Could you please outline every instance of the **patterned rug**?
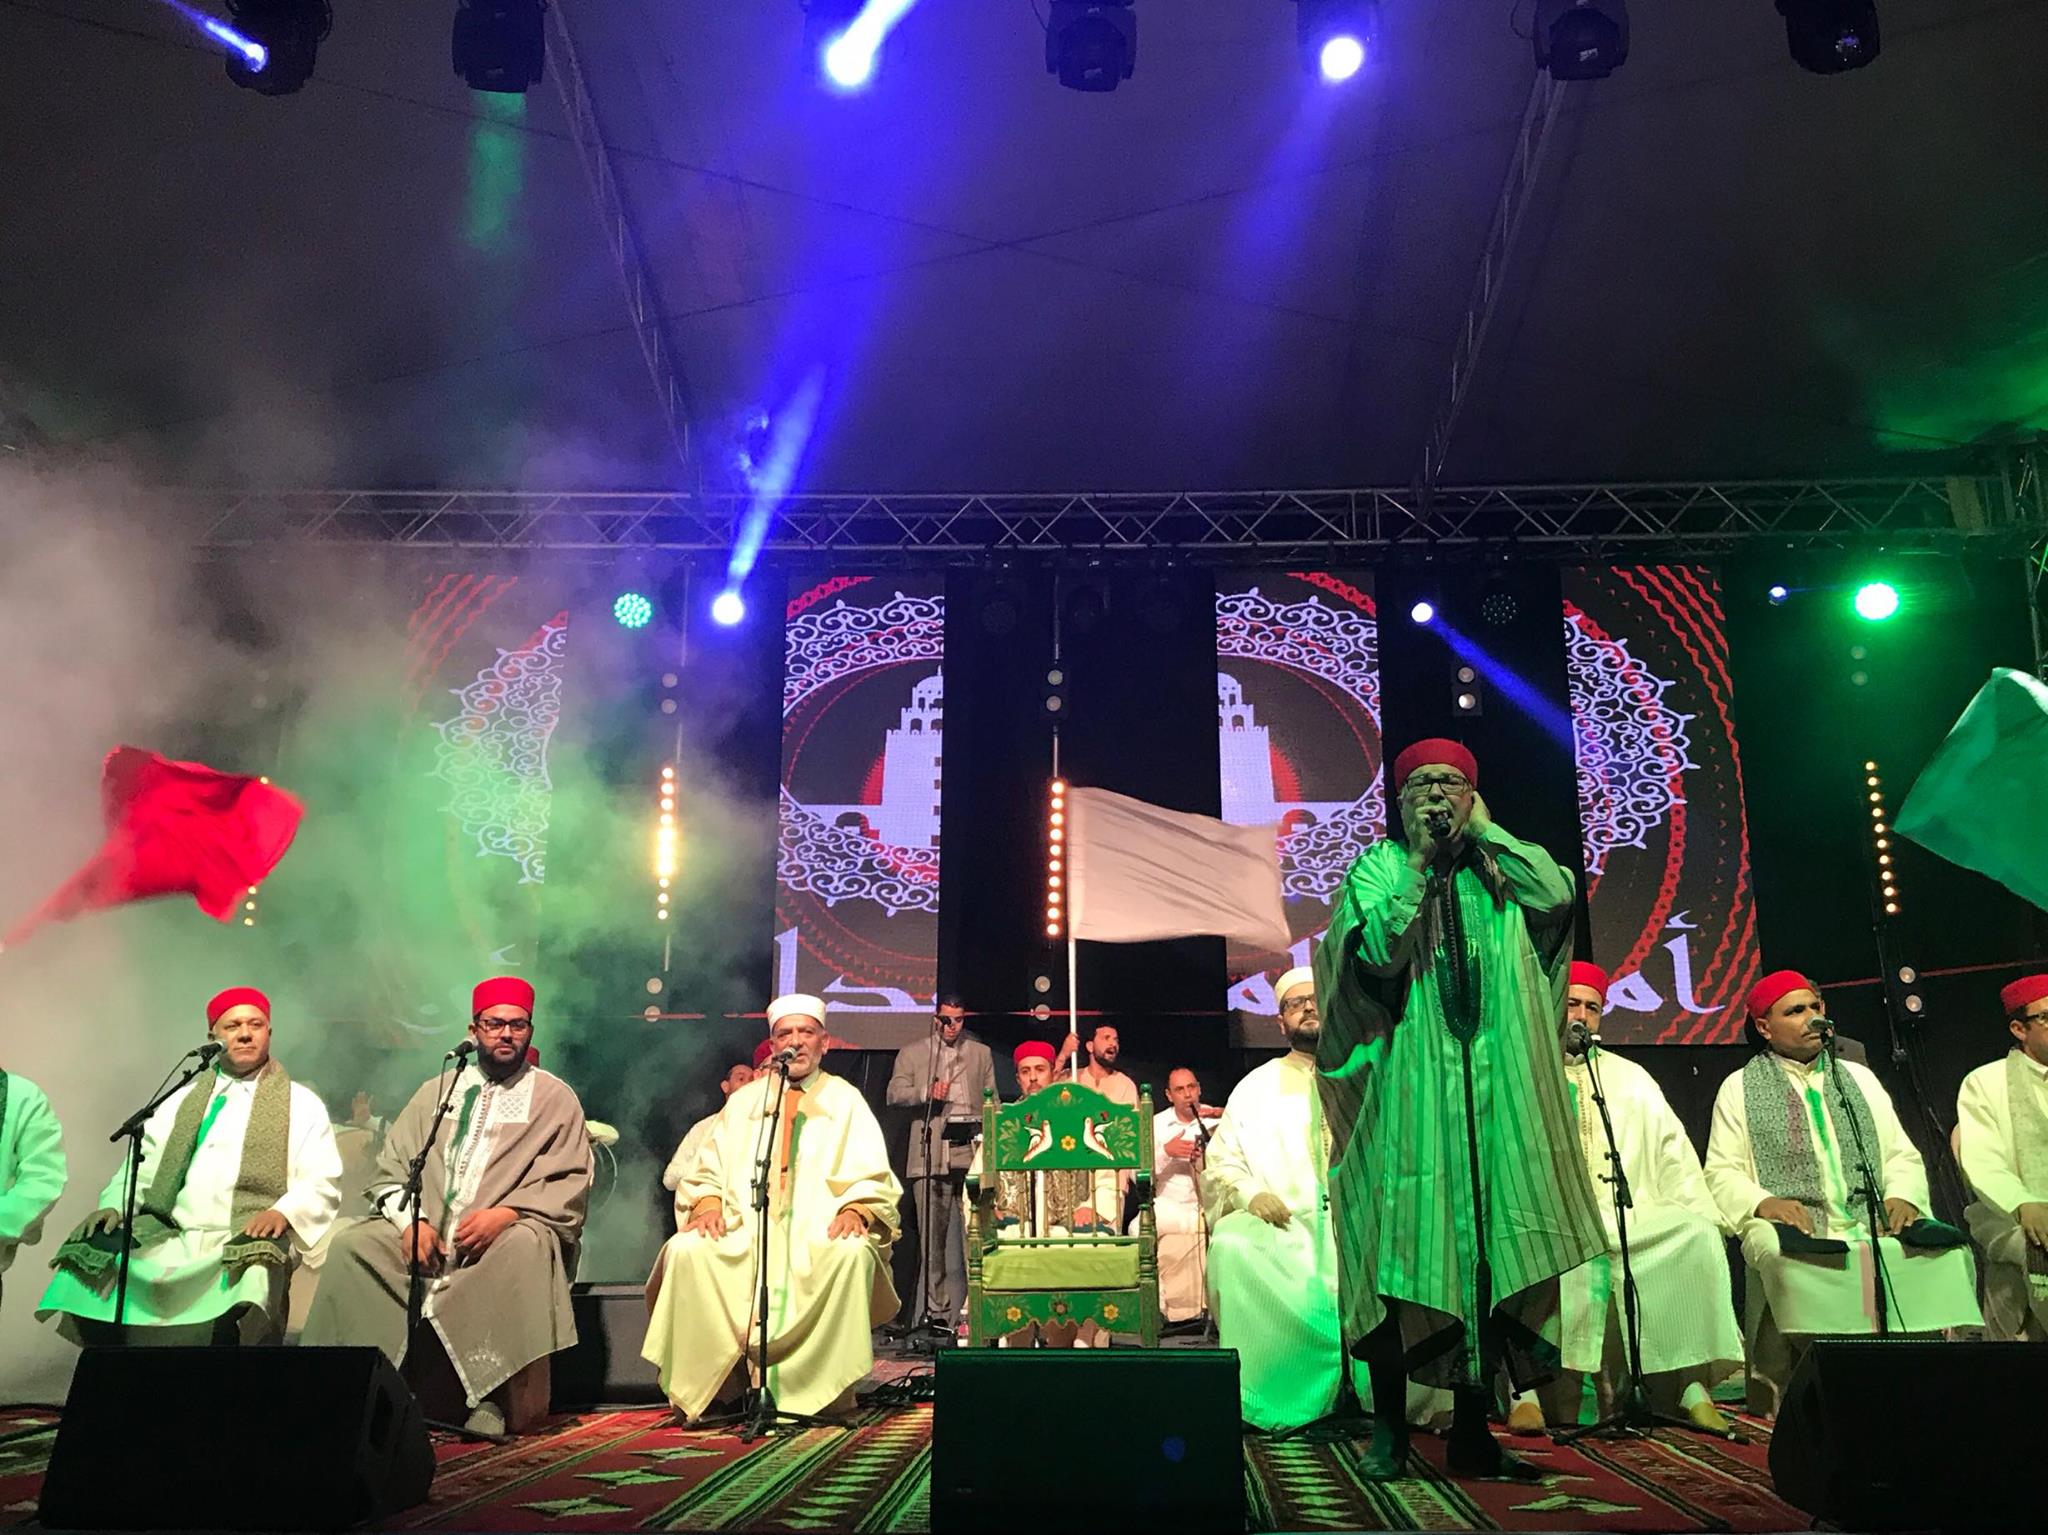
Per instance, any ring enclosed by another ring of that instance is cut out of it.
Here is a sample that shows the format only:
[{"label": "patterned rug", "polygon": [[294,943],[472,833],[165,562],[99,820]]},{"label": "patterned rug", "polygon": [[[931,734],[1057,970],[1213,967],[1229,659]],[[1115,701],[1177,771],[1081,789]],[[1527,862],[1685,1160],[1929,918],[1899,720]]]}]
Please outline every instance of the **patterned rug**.
[{"label": "patterned rug", "polygon": [[[428,1503],[389,1520],[386,1530],[534,1531],[749,1530],[808,1532],[927,1532],[931,1407],[921,1405],[892,1410],[869,1407],[846,1429],[815,1429],[743,1446],[728,1431],[684,1431],[658,1410],[601,1412],[557,1419],[542,1433],[500,1447],[435,1436],[439,1471]],[[1441,1441],[1418,1435],[1409,1480],[1372,1484],[1358,1476],[1358,1441],[1247,1437],[1244,1469],[1251,1530],[1804,1531],[1812,1521],[1774,1496],[1765,1467],[1766,1431],[1746,1423],[1752,1443],[1738,1445],[1665,1430],[1652,1441],[1583,1443],[1569,1448],[1518,1439],[1514,1447],[1546,1473],[1541,1484],[1458,1482],[1443,1475]],[[58,1418],[49,1411],[0,1412],[0,1529],[31,1523]]]}]

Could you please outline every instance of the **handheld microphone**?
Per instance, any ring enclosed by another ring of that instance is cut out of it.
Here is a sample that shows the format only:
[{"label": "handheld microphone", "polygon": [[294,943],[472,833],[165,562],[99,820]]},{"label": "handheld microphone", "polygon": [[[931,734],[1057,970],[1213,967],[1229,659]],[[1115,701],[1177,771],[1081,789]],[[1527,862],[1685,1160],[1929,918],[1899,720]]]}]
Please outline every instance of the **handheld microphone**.
[{"label": "handheld microphone", "polygon": [[191,1053],[202,1067],[210,1064],[225,1052],[225,1046],[217,1041],[208,1041]]},{"label": "handheld microphone", "polygon": [[1432,837],[1440,840],[1449,836],[1452,828],[1452,815],[1447,809],[1433,809],[1425,812],[1425,825]]}]

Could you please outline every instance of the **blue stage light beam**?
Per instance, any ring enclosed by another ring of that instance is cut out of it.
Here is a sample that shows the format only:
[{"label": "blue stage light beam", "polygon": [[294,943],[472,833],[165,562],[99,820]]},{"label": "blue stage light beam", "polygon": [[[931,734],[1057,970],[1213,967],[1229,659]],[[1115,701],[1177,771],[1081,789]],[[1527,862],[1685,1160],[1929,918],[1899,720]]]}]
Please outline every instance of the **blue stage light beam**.
[{"label": "blue stage light beam", "polygon": [[1327,82],[1338,83],[1349,80],[1359,72],[1366,60],[1366,46],[1361,38],[1347,34],[1341,34],[1324,41],[1319,54],[1319,66],[1322,78]]},{"label": "blue stage light beam", "polygon": [[268,50],[260,43],[236,30],[225,21],[207,14],[179,0],[161,0],[166,6],[176,12],[199,30],[241,57],[251,71],[261,72],[268,64]]},{"label": "blue stage light beam", "polygon": [[1543,695],[1528,681],[1491,655],[1474,640],[1440,617],[1433,627],[1442,636],[1454,655],[1472,667],[1498,694],[1537,722],[1544,730],[1569,749],[1575,748],[1574,726],[1569,712]]},{"label": "blue stage light beam", "polygon": [[742,622],[745,616],[745,603],[740,593],[732,588],[720,592],[714,599],[709,610],[713,620],[722,626],[729,627],[735,626]]},{"label": "blue stage light beam", "polygon": [[824,369],[813,368],[786,403],[771,417],[767,451],[749,479],[751,494],[748,507],[742,518],[729,560],[724,592],[737,595],[750,575],[775,514],[792,487],[815,427],[824,390]]},{"label": "blue stage light beam", "polygon": [[824,45],[820,53],[820,61],[826,80],[837,89],[848,92],[862,90],[872,81],[881,49],[888,36],[915,4],[917,0],[869,0],[846,29]]}]

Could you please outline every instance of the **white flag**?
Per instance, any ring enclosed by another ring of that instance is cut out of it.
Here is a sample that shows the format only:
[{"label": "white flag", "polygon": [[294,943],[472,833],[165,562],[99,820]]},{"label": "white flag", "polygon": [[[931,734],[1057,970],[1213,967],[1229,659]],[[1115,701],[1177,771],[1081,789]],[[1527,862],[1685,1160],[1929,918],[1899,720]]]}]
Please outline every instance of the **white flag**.
[{"label": "white flag", "polygon": [[1171,811],[1098,788],[1070,788],[1067,798],[1068,929],[1074,938],[1113,942],[1130,942],[1198,935],[1221,935],[1267,950],[1286,951],[1292,939],[1285,921],[1275,826],[1235,826],[1211,817]]}]

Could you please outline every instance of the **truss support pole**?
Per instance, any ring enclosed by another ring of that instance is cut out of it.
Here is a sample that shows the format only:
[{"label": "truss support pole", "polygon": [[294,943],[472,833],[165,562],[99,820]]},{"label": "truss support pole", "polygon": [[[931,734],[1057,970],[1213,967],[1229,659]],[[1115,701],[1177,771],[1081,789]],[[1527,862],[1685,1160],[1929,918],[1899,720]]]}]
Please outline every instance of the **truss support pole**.
[{"label": "truss support pole", "polygon": [[697,494],[704,489],[693,433],[694,410],[677,351],[662,316],[659,297],[621,191],[609,149],[603,136],[567,16],[574,0],[553,0],[551,6],[555,36],[553,76],[608,249],[617,269],[627,307],[655,392],[663,421],[683,472],[682,488]]},{"label": "truss support pole", "polygon": [[1534,78],[1460,326],[1454,340],[1449,378],[1445,394],[1432,423],[1419,474],[1419,487],[1425,503],[1433,496],[1505,281],[1509,262],[1564,93],[1564,86],[1540,69]]}]

